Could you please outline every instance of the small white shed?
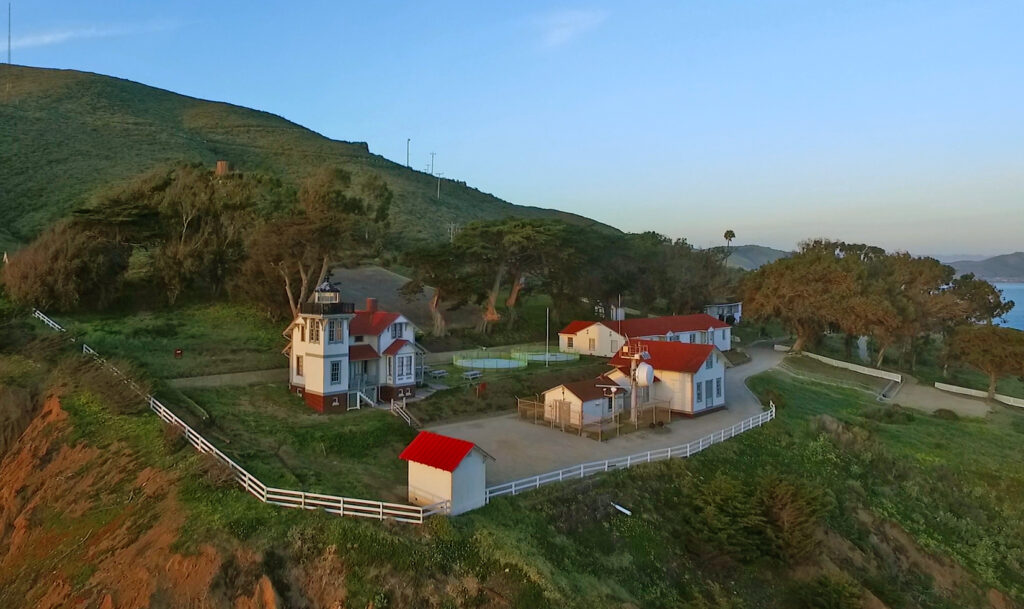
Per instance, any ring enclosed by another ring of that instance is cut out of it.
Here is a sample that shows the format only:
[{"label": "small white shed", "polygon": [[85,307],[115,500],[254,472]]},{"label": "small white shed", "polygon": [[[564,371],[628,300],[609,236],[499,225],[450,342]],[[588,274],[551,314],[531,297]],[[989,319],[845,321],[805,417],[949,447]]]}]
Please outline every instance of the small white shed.
[{"label": "small white shed", "polygon": [[451,502],[450,514],[456,515],[481,507],[486,503],[486,460],[494,458],[472,442],[422,430],[398,457],[408,462],[408,500],[415,505],[431,505],[446,500]]}]

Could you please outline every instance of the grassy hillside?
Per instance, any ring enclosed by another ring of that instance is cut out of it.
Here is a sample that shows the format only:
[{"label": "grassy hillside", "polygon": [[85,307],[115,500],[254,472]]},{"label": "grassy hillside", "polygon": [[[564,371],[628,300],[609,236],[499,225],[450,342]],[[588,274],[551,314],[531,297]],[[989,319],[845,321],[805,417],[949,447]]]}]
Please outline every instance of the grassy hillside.
[{"label": "grassy hillside", "polygon": [[211,167],[217,159],[227,159],[239,170],[256,170],[280,176],[287,181],[298,181],[320,164],[337,163],[356,175],[372,172],[384,178],[396,195],[392,224],[401,237],[441,237],[448,223],[511,216],[560,218],[572,222],[592,224],[592,220],[559,211],[514,205],[454,180],[443,180],[440,200],[435,199],[436,179],[425,173],[409,169],[369,152],[367,144],[332,140],[275,115],[230,104],[200,100],[123,79],[83,72],[0,65],[0,218],[0,249],[10,249],[33,238],[42,228],[84,202],[99,189],[129,179],[162,163],[183,161],[201,162]]},{"label": "grassy hillside", "polygon": [[1015,252],[1015,253],[997,256],[978,261],[957,261],[949,263],[960,273],[973,273],[978,276],[991,281],[1004,281],[1011,282],[1024,281],[1024,252]]}]

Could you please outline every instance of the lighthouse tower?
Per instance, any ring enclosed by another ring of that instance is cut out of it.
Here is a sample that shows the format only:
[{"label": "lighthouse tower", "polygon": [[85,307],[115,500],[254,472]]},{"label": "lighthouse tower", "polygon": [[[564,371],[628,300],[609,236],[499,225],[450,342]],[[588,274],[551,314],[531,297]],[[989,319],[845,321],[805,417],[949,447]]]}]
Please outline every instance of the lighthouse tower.
[{"label": "lighthouse tower", "polygon": [[289,348],[290,368],[289,380],[292,391],[301,394],[307,405],[319,412],[336,412],[346,410],[349,385],[349,325],[354,315],[354,304],[342,302],[340,291],[328,281],[324,281],[314,291],[309,301],[301,304],[299,315],[289,327],[291,343]]}]

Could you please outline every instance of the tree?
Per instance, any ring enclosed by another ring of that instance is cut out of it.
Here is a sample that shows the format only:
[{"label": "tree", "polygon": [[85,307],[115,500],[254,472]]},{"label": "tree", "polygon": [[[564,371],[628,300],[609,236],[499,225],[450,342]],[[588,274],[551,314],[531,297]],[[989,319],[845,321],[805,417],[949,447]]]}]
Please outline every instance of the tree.
[{"label": "tree", "polygon": [[429,302],[433,323],[432,334],[439,337],[447,335],[447,321],[444,315],[444,302],[450,302],[456,307],[468,301],[473,292],[471,282],[466,276],[467,263],[460,255],[460,251],[447,241],[439,244],[421,247],[405,253],[401,262],[412,269],[412,278],[401,289],[402,294],[409,297],[423,293],[428,287],[433,289]]},{"label": "tree", "polygon": [[792,350],[799,352],[830,326],[842,324],[848,304],[860,294],[860,287],[856,274],[849,263],[831,253],[815,248],[805,248],[793,256],[784,258],[762,267],[744,279],[743,286],[745,312],[751,317],[761,319],[776,318],[798,336]]},{"label": "tree", "polygon": [[128,267],[130,248],[110,239],[95,231],[81,227],[71,222],[61,222],[45,232],[29,245],[11,256],[9,261],[3,268],[3,280],[9,295],[18,304],[58,311],[72,311],[87,308],[101,309],[111,303],[119,295],[121,282]]},{"label": "tree", "polygon": [[984,279],[976,278],[974,274],[965,274],[952,280],[951,290],[957,300],[963,304],[964,318],[966,322],[981,324],[992,324],[994,320],[1002,318],[1014,308],[1015,304],[1013,300],[1003,300],[1001,291]]},{"label": "tree", "polygon": [[989,381],[988,392],[989,399],[994,398],[998,379],[1005,375],[1024,374],[1024,331],[993,325],[971,325],[959,327],[954,333],[948,347],[949,353],[952,358],[975,368],[988,376]]},{"label": "tree", "polygon": [[726,242],[727,246],[727,253],[731,247],[731,241],[736,238],[736,234],[731,228],[725,231],[723,236]]},{"label": "tree", "polygon": [[352,183],[350,174],[338,168],[327,166],[317,170],[304,182],[298,193],[298,209],[291,215],[267,222],[254,231],[248,241],[248,256],[243,269],[241,290],[253,296],[265,298],[268,288],[275,283],[282,289],[292,316],[297,316],[301,305],[307,301],[315,288],[324,280],[332,263],[355,264],[370,250],[366,237],[370,232],[368,225],[375,227],[388,220],[386,213],[380,212],[380,206],[372,215],[363,199],[349,191]]}]

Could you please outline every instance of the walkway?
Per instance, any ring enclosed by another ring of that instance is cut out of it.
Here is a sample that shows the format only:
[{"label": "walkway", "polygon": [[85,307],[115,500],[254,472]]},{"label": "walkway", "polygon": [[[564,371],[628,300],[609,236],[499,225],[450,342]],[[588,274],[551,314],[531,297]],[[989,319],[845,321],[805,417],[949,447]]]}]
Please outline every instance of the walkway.
[{"label": "walkway", "polygon": [[287,383],[289,379],[289,368],[284,368],[221,374],[205,376],[170,379],[166,382],[172,387],[180,389],[187,388],[200,388],[248,385],[283,382]]},{"label": "walkway", "polygon": [[640,430],[602,443],[523,421],[513,414],[431,426],[431,431],[472,441],[494,456],[496,461],[487,466],[487,485],[493,485],[574,465],[584,462],[608,459],[686,443],[735,424],[762,411],[760,403],[744,384],[747,378],[776,366],[785,354],[774,352],[770,345],[750,346],[751,362],[729,369],[726,375],[727,409],[693,419],[678,419],[663,428]]},{"label": "walkway", "polygon": [[925,411],[930,413],[940,409],[950,410],[963,417],[986,417],[991,411],[991,405],[981,398],[974,398],[942,391],[933,386],[920,384],[915,378],[905,375],[903,386],[892,401],[901,405]]}]

